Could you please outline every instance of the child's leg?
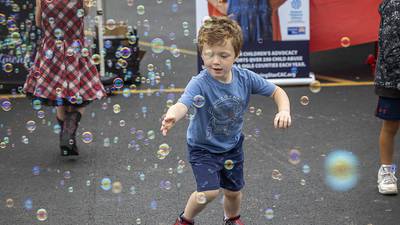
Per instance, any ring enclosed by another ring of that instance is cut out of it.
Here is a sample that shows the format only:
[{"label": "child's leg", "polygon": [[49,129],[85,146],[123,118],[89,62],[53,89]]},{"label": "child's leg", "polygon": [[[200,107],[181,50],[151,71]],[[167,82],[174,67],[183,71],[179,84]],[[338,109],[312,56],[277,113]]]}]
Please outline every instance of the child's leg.
[{"label": "child's leg", "polygon": [[85,110],[85,107],[75,107],[71,110],[74,111],[78,111],[82,116]]},{"label": "child's leg", "polygon": [[57,116],[56,114],[58,120],[63,121],[64,121],[65,117],[66,107],[64,106],[57,106],[56,109]]},{"label": "child's leg", "polygon": [[242,194],[241,191],[235,191],[237,192],[226,190],[228,189],[223,189],[224,197],[224,201],[223,203],[225,215],[228,218],[232,218],[238,216],[240,213],[240,207],[242,198]]},{"label": "child's leg", "polygon": [[[203,210],[209,202],[213,201],[218,195],[219,194],[219,190],[210,190],[212,191],[197,192],[197,191],[192,193],[188,201],[184,211],[183,217],[188,220],[193,220],[193,218]],[[203,193],[205,194],[206,202],[203,204],[202,202],[198,203],[198,193]]]},{"label": "child's leg", "polygon": [[387,165],[391,165],[393,162],[394,142],[394,138],[399,128],[400,121],[390,120],[384,120],[383,123],[381,130],[379,139],[381,164]]},{"label": "child's leg", "polygon": [[85,107],[79,107],[69,106],[67,109],[68,112],[79,112],[82,116],[85,110]]}]

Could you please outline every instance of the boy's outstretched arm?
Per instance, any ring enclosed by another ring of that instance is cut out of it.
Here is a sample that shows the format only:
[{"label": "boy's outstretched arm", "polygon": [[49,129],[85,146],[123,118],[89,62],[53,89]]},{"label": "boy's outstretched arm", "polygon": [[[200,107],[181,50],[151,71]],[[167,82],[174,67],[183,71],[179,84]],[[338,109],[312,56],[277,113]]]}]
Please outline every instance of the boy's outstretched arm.
[{"label": "boy's outstretched arm", "polygon": [[179,102],[170,107],[165,116],[162,122],[162,124],[160,130],[165,137],[167,133],[175,124],[175,123],[184,117],[188,111],[188,109],[186,105],[182,103]]},{"label": "boy's outstretched arm", "polygon": [[275,117],[274,122],[274,127],[277,128],[288,128],[291,124],[290,108],[290,104],[289,99],[285,91],[281,88],[277,86],[277,87],[272,97],[277,105],[278,109],[278,112]]}]

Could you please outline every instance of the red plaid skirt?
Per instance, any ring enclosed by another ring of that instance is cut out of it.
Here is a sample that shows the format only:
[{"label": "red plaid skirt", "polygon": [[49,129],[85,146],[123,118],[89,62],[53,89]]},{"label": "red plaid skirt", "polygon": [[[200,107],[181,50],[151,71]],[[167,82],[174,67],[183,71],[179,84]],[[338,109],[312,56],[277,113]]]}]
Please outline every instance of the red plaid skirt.
[{"label": "red plaid skirt", "polygon": [[89,49],[84,46],[84,23],[83,0],[41,0],[42,21],[41,25],[43,33],[41,44],[38,48],[34,62],[24,86],[24,91],[30,96],[51,101],[62,100],[80,99],[85,102],[101,98],[105,96],[105,91],[96,67],[92,61]]}]

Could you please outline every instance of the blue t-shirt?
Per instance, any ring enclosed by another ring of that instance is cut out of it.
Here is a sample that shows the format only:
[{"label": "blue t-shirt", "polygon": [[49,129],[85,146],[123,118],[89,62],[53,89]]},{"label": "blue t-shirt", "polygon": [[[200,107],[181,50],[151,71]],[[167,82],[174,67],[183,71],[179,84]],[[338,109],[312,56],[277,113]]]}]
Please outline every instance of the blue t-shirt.
[{"label": "blue t-shirt", "polygon": [[233,66],[232,69],[232,81],[227,84],[220,82],[212,77],[205,68],[198,75],[192,78],[186,87],[184,92],[178,101],[186,105],[191,113],[191,118],[187,133],[187,141],[189,145],[206,149],[211,152],[216,153],[222,153],[231,150],[239,141],[243,124],[244,113],[247,109],[251,94],[258,94],[267,96],[271,96],[276,89],[276,85],[264,79],[257,74],[249,70]]}]

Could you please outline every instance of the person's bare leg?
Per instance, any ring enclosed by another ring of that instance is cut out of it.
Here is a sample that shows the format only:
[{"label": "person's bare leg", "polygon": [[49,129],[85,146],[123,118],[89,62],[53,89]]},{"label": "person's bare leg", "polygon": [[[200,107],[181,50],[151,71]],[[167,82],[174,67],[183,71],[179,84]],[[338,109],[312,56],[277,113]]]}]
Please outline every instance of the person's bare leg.
[{"label": "person's bare leg", "polygon": [[188,220],[191,220],[203,210],[209,202],[213,201],[218,195],[219,194],[219,190],[210,190],[212,191],[197,192],[197,191],[192,193],[186,205],[184,212],[183,217]]},{"label": "person's bare leg", "polygon": [[236,191],[238,192],[231,191],[224,189],[223,188],[224,198],[223,204],[225,215],[228,218],[232,218],[238,216],[240,213],[240,207],[242,198],[242,194],[241,191]]},{"label": "person's bare leg", "polygon": [[394,141],[395,136],[399,128],[400,121],[386,120],[384,120],[383,123],[380,133],[379,141],[380,153],[380,158],[381,164],[386,165],[390,165],[393,163]]},{"label": "person's bare leg", "polygon": [[80,107],[68,106],[67,108],[66,106],[66,111],[69,112],[76,112],[74,111],[80,112],[80,113],[82,116],[85,111],[85,107]]},{"label": "person's bare leg", "polygon": [[82,116],[85,111],[85,107],[77,107],[73,110],[78,111]]},{"label": "person's bare leg", "polygon": [[59,120],[63,121],[65,120],[65,116],[66,108],[65,106],[57,106],[56,109],[56,115]]}]

